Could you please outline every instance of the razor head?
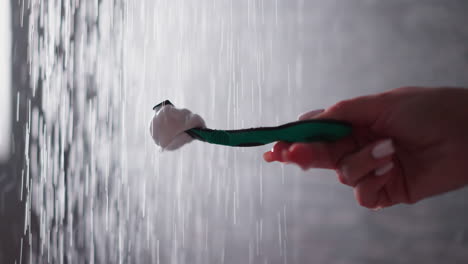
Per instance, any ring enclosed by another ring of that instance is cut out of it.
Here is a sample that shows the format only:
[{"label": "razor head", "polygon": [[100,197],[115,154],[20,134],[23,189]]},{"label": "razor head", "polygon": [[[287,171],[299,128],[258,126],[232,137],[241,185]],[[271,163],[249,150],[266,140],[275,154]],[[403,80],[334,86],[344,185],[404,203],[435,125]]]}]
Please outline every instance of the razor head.
[{"label": "razor head", "polygon": [[166,105],[170,105],[175,106],[168,100],[166,100],[162,102],[153,107],[153,110],[158,111],[159,111],[159,109]]}]

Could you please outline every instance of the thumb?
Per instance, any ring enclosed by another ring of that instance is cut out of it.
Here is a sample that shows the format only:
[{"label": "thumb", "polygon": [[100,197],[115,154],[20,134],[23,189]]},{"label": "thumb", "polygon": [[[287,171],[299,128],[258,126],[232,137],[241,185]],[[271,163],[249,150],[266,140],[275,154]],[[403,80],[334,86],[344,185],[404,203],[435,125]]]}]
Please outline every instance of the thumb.
[{"label": "thumb", "polygon": [[368,126],[374,123],[382,113],[386,108],[387,110],[388,103],[384,94],[378,94],[372,95],[364,96],[346,100],[339,102],[332,106],[322,113],[319,114],[314,117],[316,119],[332,119],[349,122],[356,126]]}]

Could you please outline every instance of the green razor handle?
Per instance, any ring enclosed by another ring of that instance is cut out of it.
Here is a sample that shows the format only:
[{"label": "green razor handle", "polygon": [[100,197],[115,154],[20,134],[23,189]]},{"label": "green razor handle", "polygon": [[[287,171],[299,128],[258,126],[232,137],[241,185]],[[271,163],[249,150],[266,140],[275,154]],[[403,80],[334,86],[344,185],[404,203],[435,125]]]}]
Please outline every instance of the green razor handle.
[{"label": "green razor handle", "polygon": [[280,126],[272,127],[263,127],[235,130],[216,130],[204,128],[195,128],[185,131],[189,135],[196,139],[210,143],[229,146],[245,147],[250,146],[258,146],[280,141],[292,143],[301,142],[316,142],[321,141],[330,142],[338,140],[347,136],[351,133],[351,126],[347,123],[331,120],[307,120],[288,123]]},{"label": "green razor handle", "polygon": [[[317,142],[332,142],[346,137],[351,134],[352,130],[351,124],[341,121],[325,119],[313,119],[311,120],[297,121],[274,127],[262,127],[234,130],[217,130],[205,128],[195,128],[184,131],[189,135],[195,139],[214,144],[237,147],[260,146],[278,141],[282,141],[292,143],[300,142],[304,143]],[[167,100],[152,108],[156,110],[164,105],[168,104],[173,105],[170,101]]]}]

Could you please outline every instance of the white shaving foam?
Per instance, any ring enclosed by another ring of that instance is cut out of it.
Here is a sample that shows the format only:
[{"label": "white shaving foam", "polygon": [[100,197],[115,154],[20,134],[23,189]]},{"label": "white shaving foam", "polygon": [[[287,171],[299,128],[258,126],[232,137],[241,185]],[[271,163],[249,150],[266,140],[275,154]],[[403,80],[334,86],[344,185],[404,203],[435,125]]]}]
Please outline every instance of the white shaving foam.
[{"label": "white shaving foam", "polygon": [[193,128],[202,128],[206,127],[203,119],[198,115],[193,113],[187,109],[179,109],[171,105],[166,104],[156,111],[154,116],[150,123],[150,132],[154,142],[164,150],[175,150],[192,141],[194,139],[185,132],[186,131]]}]

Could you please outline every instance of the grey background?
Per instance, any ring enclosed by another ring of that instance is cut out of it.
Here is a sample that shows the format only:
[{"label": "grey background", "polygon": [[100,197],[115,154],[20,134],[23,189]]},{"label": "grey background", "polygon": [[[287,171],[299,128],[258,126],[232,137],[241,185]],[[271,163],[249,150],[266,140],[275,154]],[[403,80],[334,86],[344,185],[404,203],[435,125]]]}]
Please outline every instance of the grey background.
[{"label": "grey background", "polygon": [[[336,1],[208,1],[127,1],[128,16],[125,25],[108,26],[106,18],[112,13],[106,0],[98,13],[100,40],[75,48],[84,51],[81,56],[74,54],[76,62],[76,87],[95,95],[97,104],[103,105],[104,113],[116,113],[109,127],[96,113],[95,120],[119,142],[106,141],[95,148],[113,151],[107,160],[96,154],[97,169],[110,158],[115,164],[115,174],[95,173],[95,195],[84,198],[79,190],[84,186],[78,173],[68,172],[69,183],[64,190],[73,204],[92,199],[97,206],[104,203],[102,181],[108,175],[111,223],[106,222],[104,214],[96,213],[90,223],[86,214],[71,206],[65,209],[76,216],[73,230],[52,226],[48,230],[63,232],[65,240],[76,239],[74,244],[66,244],[65,261],[71,262],[128,263],[201,263],[468,263],[468,193],[466,189],[432,198],[411,206],[401,205],[375,212],[359,207],[353,199],[352,190],[338,183],[333,173],[322,170],[302,171],[294,167],[263,163],[261,154],[269,148],[230,149],[196,142],[175,153],[159,152],[148,136],[148,120],[152,117],[151,106],[166,98],[203,116],[211,128],[233,128],[277,124],[294,120],[300,112],[328,106],[342,99],[403,86],[468,86],[468,4],[464,1],[374,1],[370,0]],[[18,202],[21,171],[24,167],[24,133],[28,117],[24,103],[20,122],[14,122],[14,153],[8,163],[1,165],[2,190],[0,257],[1,263],[11,263],[18,259],[23,228],[24,204]],[[47,116],[52,109],[30,93],[26,62],[27,28],[19,26],[19,6],[12,0],[14,36],[13,69],[14,90],[20,90]],[[115,90],[106,76],[117,76],[119,68],[123,73],[121,95],[113,97],[110,104],[105,98]],[[80,63],[96,72],[81,86]],[[77,138],[69,145],[69,154],[74,152],[90,134],[78,134]],[[85,106],[93,100],[76,98],[75,111],[85,115]],[[86,30],[76,29],[75,35],[91,36],[92,25]],[[60,262],[60,250],[51,247],[54,262]],[[93,62],[116,67],[92,68]],[[35,238],[40,230],[32,221],[31,225]],[[79,162],[70,157],[69,167],[79,166]],[[128,200],[118,192],[120,187],[128,193]],[[75,124],[76,131],[90,131]],[[81,7],[89,15],[93,7]],[[38,254],[34,263],[46,260]],[[29,247],[25,246],[22,254],[29,252]]]}]

